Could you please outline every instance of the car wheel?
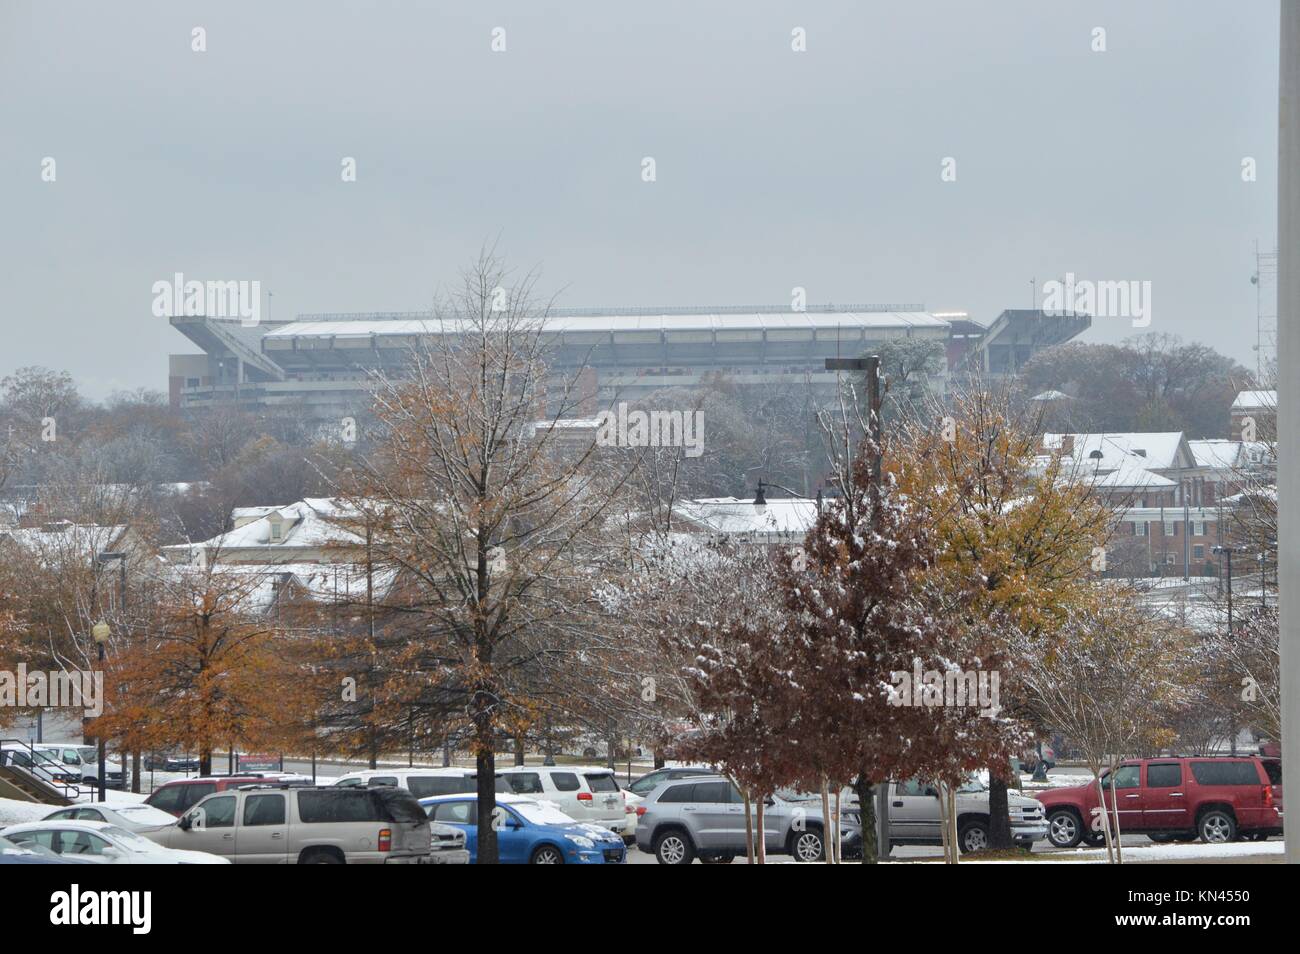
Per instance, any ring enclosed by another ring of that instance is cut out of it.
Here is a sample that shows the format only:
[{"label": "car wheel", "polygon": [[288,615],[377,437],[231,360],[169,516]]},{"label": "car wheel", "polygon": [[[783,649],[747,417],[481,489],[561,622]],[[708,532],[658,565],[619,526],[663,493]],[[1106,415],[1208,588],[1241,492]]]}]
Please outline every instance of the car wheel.
[{"label": "car wheel", "polygon": [[1236,837],[1236,825],[1235,820],[1229,812],[1219,809],[1213,809],[1202,815],[1198,824],[1198,829],[1201,840],[1206,843],[1217,844],[1232,842]]},{"label": "car wheel", "polygon": [[654,852],[659,863],[669,865],[690,864],[694,857],[695,853],[688,837],[682,832],[678,830],[670,830],[657,836],[654,843]]},{"label": "car wheel", "polygon": [[824,856],[824,845],[821,830],[811,828],[802,832],[796,832],[791,836],[790,853],[796,861],[803,863],[810,863],[822,860]]},{"label": "car wheel", "polygon": [[1079,844],[1083,837],[1082,825],[1080,819],[1072,810],[1064,809],[1050,813],[1048,817],[1048,840],[1056,848],[1072,848]]},{"label": "car wheel", "polygon": [[557,848],[547,845],[539,848],[534,852],[530,860],[530,864],[563,864],[564,860],[561,853]]},{"label": "car wheel", "polygon": [[967,853],[985,850],[989,847],[989,835],[987,823],[980,821],[975,821],[964,824],[959,832],[958,841],[962,853]]}]

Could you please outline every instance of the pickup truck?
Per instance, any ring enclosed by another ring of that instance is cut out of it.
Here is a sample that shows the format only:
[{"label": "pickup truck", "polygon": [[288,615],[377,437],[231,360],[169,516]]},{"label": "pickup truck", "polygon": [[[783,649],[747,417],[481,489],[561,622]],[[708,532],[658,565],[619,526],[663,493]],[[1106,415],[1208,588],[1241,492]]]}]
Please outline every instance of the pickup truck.
[{"label": "pickup truck", "polygon": [[[890,845],[942,845],[941,815],[937,786],[916,780],[889,783],[887,804],[889,813]],[[956,791],[958,844],[963,853],[981,850],[989,844],[989,793],[984,784],[976,778],[972,778]],[[1010,790],[1007,795],[1012,836],[1018,846],[1029,849],[1035,841],[1046,838],[1048,829],[1042,805],[1036,800]],[[844,814],[855,827],[861,826],[856,801]]]}]

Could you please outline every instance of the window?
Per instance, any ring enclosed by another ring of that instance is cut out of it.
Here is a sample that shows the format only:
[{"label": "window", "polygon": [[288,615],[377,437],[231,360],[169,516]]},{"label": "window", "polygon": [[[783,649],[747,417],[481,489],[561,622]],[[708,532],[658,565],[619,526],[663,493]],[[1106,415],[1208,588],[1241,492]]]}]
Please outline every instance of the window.
[{"label": "window", "polygon": [[638,795],[645,795],[668,776],[666,773],[661,770],[649,774],[635,781],[628,786],[628,790]]},{"label": "window", "polygon": [[599,773],[585,775],[586,780],[591,791],[606,793],[619,791],[616,779],[612,773]]},{"label": "window", "polygon": [[441,802],[434,807],[434,820],[439,822],[468,825],[477,825],[477,803],[468,801]]},{"label": "window", "polygon": [[474,790],[473,781],[465,777],[447,776],[419,776],[407,778],[407,788],[415,798],[423,798],[437,795],[458,794]]},{"label": "window", "polygon": [[552,773],[551,778],[552,782],[557,790],[562,792],[579,791],[580,785],[577,775],[573,773]]},{"label": "window", "polygon": [[681,803],[693,801],[696,784],[671,785],[663,791],[658,800],[659,803]]},{"label": "window", "polygon": [[1149,521],[1141,521],[1139,525],[1140,527],[1140,536],[1145,537],[1149,536]]},{"label": "window", "polygon": [[516,794],[540,794],[544,792],[540,777],[537,773],[506,773],[503,777],[507,780],[511,791]]},{"label": "window", "polygon": [[382,820],[376,802],[369,791],[353,789],[301,791],[297,793],[299,816],[304,824],[323,823],[369,822]]},{"label": "window", "polygon": [[286,820],[285,796],[280,794],[249,795],[245,801],[243,819],[243,825],[250,826],[284,825]]},{"label": "window", "polygon": [[93,809],[79,809],[74,817],[78,820],[102,822],[106,820],[100,811]]},{"label": "window", "polygon": [[56,833],[55,851],[62,855],[102,855],[104,849],[110,847],[109,843],[98,836],[88,832],[80,831],[64,831]]},{"label": "window", "polygon": [[902,796],[911,796],[915,797],[933,795],[932,789],[927,784],[915,779],[911,779],[897,784],[897,795]]},{"label": "window", "polygon": [[203,803],[194,810],[202,821],[201,827],[208,828],[222,828],[234,826],[237,798],[231,794],[212,798]]},{"label": "window", "polygon": [[216,785],[212,783],[197,783],[178,786],[181,793],[180,807],[182,811],[192,806],[208,795],[216,792]]},{"label": "window", "polygon": [[1149,764],[1147,770],[1147,784],[1149,788],[1161,788],[1178,786],[1182,784],[1181,765],[1177,763],[1161,763],[1157,764]]},{"label": "window", "polygon": [[373,785],[382,785],[396,787],[398,786],[398,781],[396,777],[373,777],[369,779],[368,784]]},{"label": "window", "polygon": [[706,803],[728,803],[730,799],[730,783],[725,781],[697,783],[694,787],[694,797],[692,801]]},{"label": "window", "polygon": [[1165,521],[1163,525],[1163,536],[1176,536],[1177,534],[1178,521]]},{"label": "window", "polygon": [[1204,545],[1197,544],[1193,546],[1193,558],[1199,560],[1204,559]]},{"label": "window", "polygon": [[1208,786],[1261,785],[1259,775],[1253,762],[1247,761],[1195,761],[1190,764],[1193,777],[1198,784]]},{"label": "window", "polygon": [[1139,777],[1140,767],[1137,765],[1123,765],[1116,770],[1114,781],[1114,788],[1119,789],[1139,788]]},{"label": "window", "polygon": [[173,814],[179,814],[182,810],[181,800],[184,794],[183,789],[189,786],[165,786],[154,793],[148,801],[150,805]]}]

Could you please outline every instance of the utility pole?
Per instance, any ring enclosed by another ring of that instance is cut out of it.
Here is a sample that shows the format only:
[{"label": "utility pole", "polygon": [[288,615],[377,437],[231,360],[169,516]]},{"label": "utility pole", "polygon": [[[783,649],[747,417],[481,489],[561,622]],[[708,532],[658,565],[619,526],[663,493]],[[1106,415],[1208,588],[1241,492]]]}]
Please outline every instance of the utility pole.
[{"label": "utility pole", "polygon": [[[1278,568],[1283,767],[1284,785],[1300,786],[1300,618],[1297,614],[1297,596],[1300,591],[1300,529],[1295,516],[1300,497],[1300,418],[1296,413],[1300,403],[1300,259],[1296,258],[1300,243],[1300,0],[1281,0],[1280,37],[1278,239],[1278,365],[1279,375],[1277,440],[1279,451],[1277,488],[1279,504]],[[1300,827],[1293,825],[1285,834],[1287,863],[1300,864]]]}]

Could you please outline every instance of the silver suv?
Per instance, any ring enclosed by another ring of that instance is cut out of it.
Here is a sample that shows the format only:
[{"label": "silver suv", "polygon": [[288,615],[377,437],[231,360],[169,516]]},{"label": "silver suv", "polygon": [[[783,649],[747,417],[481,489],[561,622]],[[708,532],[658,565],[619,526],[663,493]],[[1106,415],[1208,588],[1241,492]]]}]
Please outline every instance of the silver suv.
[{"label": "silver suv", "polygon": [[[720,776],[702,776],[697,778],[663,783],[650,792],[639,807],[636,841],[640,850],[654,853],[661,864],[689,864],[697,855],[703,863],[728,863],[745,852],[746,820],[742,796],[730,781]],[[819,802],[791,801],[773,796],[765,802],[764,829],[766,849],[769,854],[790,854],[799,862],[815,862],[824,856],[823,819]],[[757,813],[751,805],[751,815],[757,825]],[[846,839],[851,833],[846,825],[843,835]]]},{"label": "silver suv", "polygon": [[431,864],[431,833],[428,819],[417,800],[406,790],[390,786],[358,787],[293,787],[283,784],[253,784],[208,795],[182,815],[176,824],[144,835],[169,848],[203,851],[223,856],[238,864]]}]

